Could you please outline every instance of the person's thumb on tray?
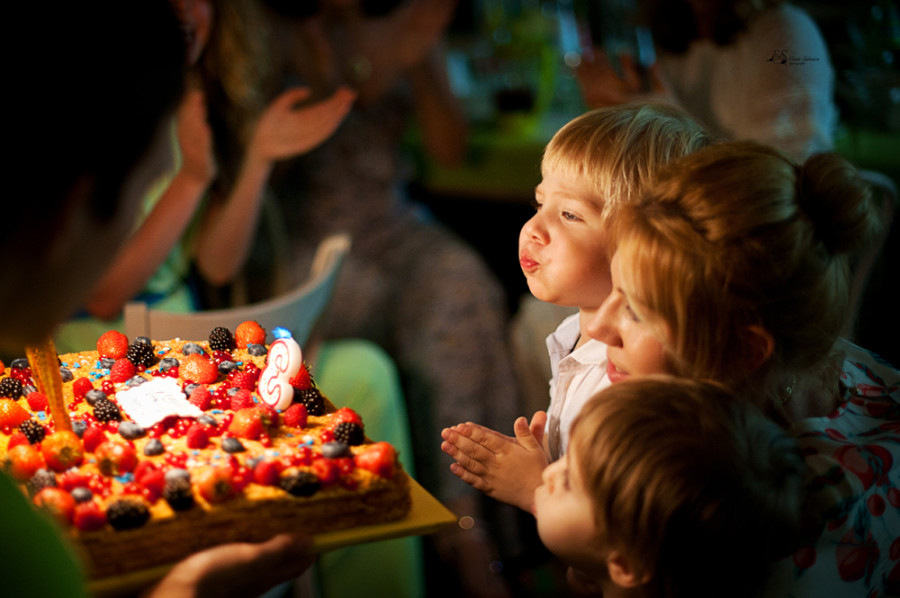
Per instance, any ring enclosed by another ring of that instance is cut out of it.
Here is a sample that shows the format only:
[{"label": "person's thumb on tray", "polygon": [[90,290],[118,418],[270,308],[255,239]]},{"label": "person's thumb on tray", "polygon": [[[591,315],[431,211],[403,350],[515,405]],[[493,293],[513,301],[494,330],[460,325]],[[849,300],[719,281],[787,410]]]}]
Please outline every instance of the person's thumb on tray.
[{"label": "person's thumb on tray", "polygon": [[219,597],[241,597],[259,595],[281,583],[298,577],[315,561],[315,555],[311,553],[312,539],[307,536],[281,534],[265,542],[259,543],[230,543],[199,552],[180,562],[153,588],[146,594],[144,598],[161,598],[214,596]]}]

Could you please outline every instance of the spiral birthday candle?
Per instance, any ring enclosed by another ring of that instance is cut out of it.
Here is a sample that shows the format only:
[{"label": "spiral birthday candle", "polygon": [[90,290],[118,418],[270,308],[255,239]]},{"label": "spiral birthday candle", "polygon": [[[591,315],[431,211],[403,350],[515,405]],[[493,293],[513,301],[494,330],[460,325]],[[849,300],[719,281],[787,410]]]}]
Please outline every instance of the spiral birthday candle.
[{"label": "spiral birthday candle", "polygon": [[62,387],[62,380],[57,353],[52,339],[48,338],[44,343],[26,347],[26,353],[35,383],[39,391],[46,395],[48,400],[50,415],[54,423],[56,431],[72,430],[70,419],[64,401]]}]

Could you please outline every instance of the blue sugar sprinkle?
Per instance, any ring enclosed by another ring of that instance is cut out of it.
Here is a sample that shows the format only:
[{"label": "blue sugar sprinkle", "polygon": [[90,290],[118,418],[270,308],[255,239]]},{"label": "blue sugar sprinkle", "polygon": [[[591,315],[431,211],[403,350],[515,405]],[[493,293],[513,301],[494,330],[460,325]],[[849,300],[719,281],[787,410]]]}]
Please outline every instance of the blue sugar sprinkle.
[{"label": "blue sugar sprinkle", "polygon": [[277,339],[291,338],[292,336],[291,332],[287,329],[283,327],[277,327],[272,330],[272,335]]}]

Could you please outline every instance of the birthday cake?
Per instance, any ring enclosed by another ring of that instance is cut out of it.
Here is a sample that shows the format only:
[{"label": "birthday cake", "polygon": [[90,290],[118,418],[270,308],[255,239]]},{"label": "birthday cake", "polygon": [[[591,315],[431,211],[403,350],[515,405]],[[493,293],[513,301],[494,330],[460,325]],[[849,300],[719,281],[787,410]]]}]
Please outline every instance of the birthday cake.
[{"label": "birthday cake", "polygon": [[261,541],[285,531],[313,534],[402,519],[411,507],[409,480],[392,445],[368,439],[361,417],[350,408],[337,408],[318,390],[298,345],[280,328],[272,345],[265,346],[266,332],[254,322],[245,322],[234,330],[215,328],[207,341],[130,339],[113,330],[99,338],[96,350],[58,356],[67,423],[52,413],[47,395],[26,359],[19,359],[0,369],[0,463],[39,507],[49,510],[84,551],[90,576],[99,579],[172,563],[198,550],[232,541]]}]

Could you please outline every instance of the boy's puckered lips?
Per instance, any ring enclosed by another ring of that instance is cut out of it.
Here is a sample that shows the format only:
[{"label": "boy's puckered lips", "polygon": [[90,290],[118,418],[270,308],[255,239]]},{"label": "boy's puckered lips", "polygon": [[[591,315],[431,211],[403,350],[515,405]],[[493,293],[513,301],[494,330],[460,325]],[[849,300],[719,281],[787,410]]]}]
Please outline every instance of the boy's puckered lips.
[{"label": "boy's puckered lips", "polygon": [[531,272],[537,269],[540,264],[536,261],[526,252],[522,252],[520,255],[520,265],[524,272]]}]

